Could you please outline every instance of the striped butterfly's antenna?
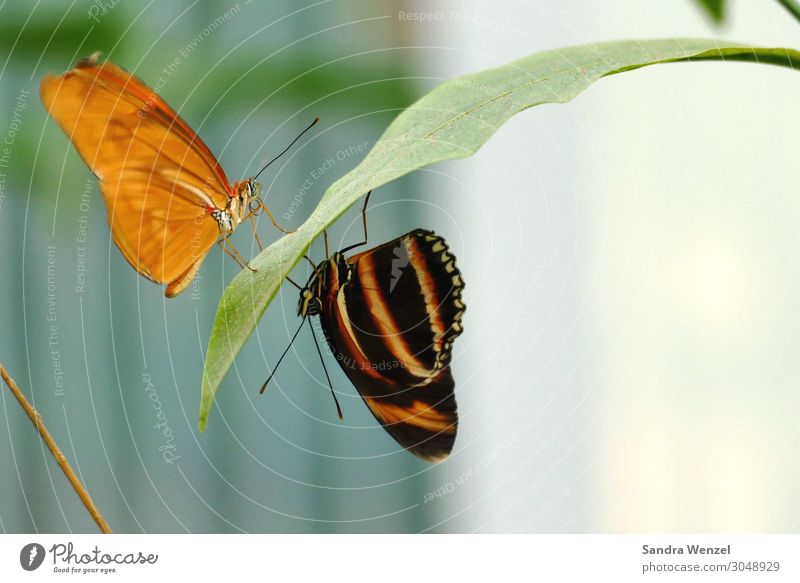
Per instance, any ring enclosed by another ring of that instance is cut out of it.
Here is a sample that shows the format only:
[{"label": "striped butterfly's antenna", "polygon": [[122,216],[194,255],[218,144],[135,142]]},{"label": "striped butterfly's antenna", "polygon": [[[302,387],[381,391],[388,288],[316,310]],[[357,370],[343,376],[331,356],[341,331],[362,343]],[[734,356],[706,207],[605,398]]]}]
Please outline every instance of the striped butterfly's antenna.
[{"label": "striped butterfly's antenna", "polygon": [[288,352],[301,329],[306,319],[305,316],[302,320],[300,325],[292,337],[289,344],[280,357],[275,366],[272,372],[267,379],[263,384],[260,389],[259,393],[263,394],[268,384],[275,374],[281,362]]},{"label": "striped butterfly's antenna", "polygon": [[[330,379],[318,341],[312,327],[311,329],[314,342],[322,364],[330,390],[336,406],[339,419],[342,420],[343,416],[341,409]],[[310,326],[310,320],[309,323]]]}]

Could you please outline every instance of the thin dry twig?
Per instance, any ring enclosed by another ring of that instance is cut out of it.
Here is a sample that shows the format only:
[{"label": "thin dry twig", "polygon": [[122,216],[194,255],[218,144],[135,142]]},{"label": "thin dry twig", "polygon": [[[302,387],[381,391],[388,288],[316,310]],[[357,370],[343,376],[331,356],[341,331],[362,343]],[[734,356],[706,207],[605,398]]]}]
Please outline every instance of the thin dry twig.
[{"label": "thin dry twig", "polygon": [[39,413],[31,406],[22,392],[8,373],[4,366],[0,362],[0,375],[25,412],[31,420],[42,438],[89,513],[103,534],[108,534],[112,532],[106,521],[93,502],[87,491],[75,474],[66,458],[46,428]]}]

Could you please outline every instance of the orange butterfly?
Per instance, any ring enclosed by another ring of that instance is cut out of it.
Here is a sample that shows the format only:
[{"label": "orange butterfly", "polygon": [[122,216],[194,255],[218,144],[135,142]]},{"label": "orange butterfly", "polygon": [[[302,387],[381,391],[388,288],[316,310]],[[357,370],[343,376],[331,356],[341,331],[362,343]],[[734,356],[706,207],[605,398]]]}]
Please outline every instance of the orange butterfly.
[{"label": "orange butterfly", "polygon": [[230,184],[221,166],[209,149],[191,128],[150,88],[130,73],[107,61],[98,65],[97,52],[61,76],[46,76],[41,83],[41,99],[48,112],[72,141],[81,157],[98,179],[106,203],[113,239],[125,258],[138,272],[154,282],[167,284],[166,296],[174,297],[188,286],[215,241],[242,266],[250,266],[227,239],[240,223],[250,220],[257,240],[254,217],[263,209],[276,227],[283,231],[259,197],[260,185],[254,177]]}]

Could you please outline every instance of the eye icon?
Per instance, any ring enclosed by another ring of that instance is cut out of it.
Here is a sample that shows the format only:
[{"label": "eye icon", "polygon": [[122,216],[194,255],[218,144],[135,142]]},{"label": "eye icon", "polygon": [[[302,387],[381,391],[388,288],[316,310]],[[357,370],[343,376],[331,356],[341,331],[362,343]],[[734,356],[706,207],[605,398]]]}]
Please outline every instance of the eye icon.
[{"label": "eye icon", "polygon": [[23,547],[20,553],[20,563],[23,569],[27,571],[33,571],[40,567],[45,558],[45,550],[43,546],[37,543],[29,543]]}]

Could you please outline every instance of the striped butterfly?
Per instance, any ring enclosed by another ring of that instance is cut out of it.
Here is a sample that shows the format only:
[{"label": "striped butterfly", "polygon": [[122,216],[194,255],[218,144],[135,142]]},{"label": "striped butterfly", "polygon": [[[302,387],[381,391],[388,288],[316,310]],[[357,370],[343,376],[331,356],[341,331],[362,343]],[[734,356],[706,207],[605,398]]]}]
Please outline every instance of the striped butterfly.
[{"label": "striped butterfly", "polygon": [[114,241],[124,257],[140,274],[157,283],[167,284],[165,295],[173,298],[189,285],[206,255],[215,242],[242,267],[250,266],[228,239],[239,224],[250,221],[256,241],[261,245],[255,230],[255,216],[264,211],[277,228],[284,232],[260,198],[260,184],[255,180],[280,154],[251,178],[230,184],[221,166],[208,147],[176,112],[160,98],[156,92],[134,76],[110,62],[98,63],[98,52],[60,76],[46,76],[41,83],[41,99],[48,112],[73,143],[81,157],[98,179],[106,203],[109,223]]},{"label": "striped butterfly", "polygon": [[297,314],[303,318],[318,317],[328,345],[342,369],[357,389],[366,405],[390,436],[411,453],[429,461],[439,461],[450,454],[456,437],[458,418],[450,365],[453,342],[461,333],[465,305],[462,300],[463,280],[445,240],[430,231],[417,229],[387,243],[348,257],[344,253],[367,243],[366,208],[369,195],[363,209],[364,241],[332,254],[316,266],[306,285],[301,288]]}]

